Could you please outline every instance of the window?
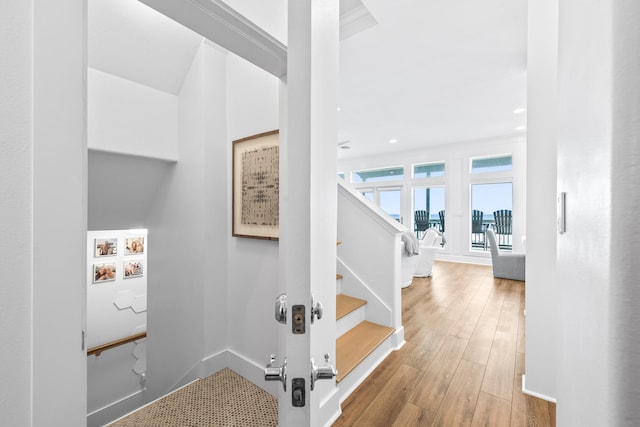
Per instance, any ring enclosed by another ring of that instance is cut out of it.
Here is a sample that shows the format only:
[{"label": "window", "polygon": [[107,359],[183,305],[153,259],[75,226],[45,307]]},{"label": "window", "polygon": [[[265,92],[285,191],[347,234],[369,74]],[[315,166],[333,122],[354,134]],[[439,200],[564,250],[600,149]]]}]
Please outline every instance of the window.
[{"label": "window", "polygon": [[445,165],[444,161],[439,163],[435,163],[415,165],[413,167],[413,178],[435,177],[445,176]]},{"label": "window", "polygon": [[471,173],[484,173],[489,172],[508,171],[512,171],[512,156],[511,155],[496,157],[471,159]]},{"label": "window", "polygon": [[378,193],[379,197],[379,204],[382,209],[393,218],[398,222],[402,222],[401,209],[402,192],[401,188],[392,188],[388,189],[379,189]]},{"label": "window", "polygon": [[345,173],[343,172],[339,173],[336,175],[344,181],[345,179]]},{"label": "window", "polygon": [[422,238],[425,231],[429,228],[435,228],[444,233],[444,221],[441,221],[440,212],[444,214],[445,206],[445,187],[413,187],[413,212],[414,230],[417,238]]},{"label": "window", "polygon": [[485,233],[488,228],[492,228],[496,234],[500,249],[507,250],[512,250],[512,196],[513,184],[510,182],[498,182],[500,183],[477,184],[471,184],[471,250],[487,250],[486,238]]},{"label": "window", "polygon": [[383,181],[402,180],[404,177],[404,171],[402,167],[389,167],[391,168],[378,169],[374,170],[354,171],[352,174],[352,183],[376,182]]}]

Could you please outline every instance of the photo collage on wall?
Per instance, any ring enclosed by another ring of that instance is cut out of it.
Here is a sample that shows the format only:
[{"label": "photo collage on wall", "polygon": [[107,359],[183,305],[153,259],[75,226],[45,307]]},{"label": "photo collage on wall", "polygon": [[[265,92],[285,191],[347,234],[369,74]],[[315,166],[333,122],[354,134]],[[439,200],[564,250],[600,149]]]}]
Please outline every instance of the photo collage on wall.
[{"label": "photo collage on wall", "polygon": [[104,282],[115,281],[119,273],[125,279],[139,278],[144,276],[144,259],[135,259],[136,255],[144,255],[145,247],[145,236],[137,236],[124,239],[124,254],[125,258],[133,257],[130,259],[125,259],[120,270],[115,262],[110,262],[108,257],[116,257],[119,253],[119,245],[118,238],[97,238],[94,240],[95,246],[93,270],[93,283],[95,284]]}]

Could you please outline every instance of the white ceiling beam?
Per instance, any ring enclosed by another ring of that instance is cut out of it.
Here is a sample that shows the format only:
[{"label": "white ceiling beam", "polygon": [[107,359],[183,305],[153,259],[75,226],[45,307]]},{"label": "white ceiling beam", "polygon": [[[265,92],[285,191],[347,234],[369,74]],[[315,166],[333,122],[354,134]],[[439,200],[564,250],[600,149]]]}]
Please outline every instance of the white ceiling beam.
[{"label": "white ceiling beam", "polygon": [[235,54],[243,58],[279,78],[285,77],[287,68],[287,47],[262,29],[220,0],[138,0],[143,3]]}]

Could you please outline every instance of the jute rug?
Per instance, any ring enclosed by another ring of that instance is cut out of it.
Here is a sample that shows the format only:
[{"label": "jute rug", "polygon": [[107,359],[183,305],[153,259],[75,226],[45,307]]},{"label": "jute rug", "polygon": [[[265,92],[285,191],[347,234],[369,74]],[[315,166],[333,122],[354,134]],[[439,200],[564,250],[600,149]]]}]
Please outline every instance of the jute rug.
[{"label": "jute rug", "polygon": [[278,404],[277,399],[241,376],[226,368],[211,376],[195,382],[109,425],[109,427],[138,427],[142,426],[163,427],[206,427],[210,426],[223,427],[259,427],[278,426]]}]

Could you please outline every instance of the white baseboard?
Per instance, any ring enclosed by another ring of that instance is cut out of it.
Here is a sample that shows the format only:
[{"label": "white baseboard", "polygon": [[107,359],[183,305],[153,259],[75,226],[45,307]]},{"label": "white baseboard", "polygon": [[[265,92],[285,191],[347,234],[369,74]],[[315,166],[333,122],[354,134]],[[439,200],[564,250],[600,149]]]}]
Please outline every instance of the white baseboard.
[{"label": "white baseboard", "polygon": [[542,399],[549,402],[556,403],[556,398],[555,398],[539,393],[529,390],[526,389],[525,374],[523,374],[522,377],[522,392],[525,394]]},{"label": "white baseboard", "polygon": [[97,410],[93,411],[87,415],[87,427],[99,427],[104,426],[142,407],[145,403],[143,390],[141,390],[118,400]]},{"label": "white baseboard", "polygon": [[438,253],[436,257],[436,261],[444,261],[461,263],[483,265],[491,265],[491,257],[482,256],[464,255],[455,254]]}]

